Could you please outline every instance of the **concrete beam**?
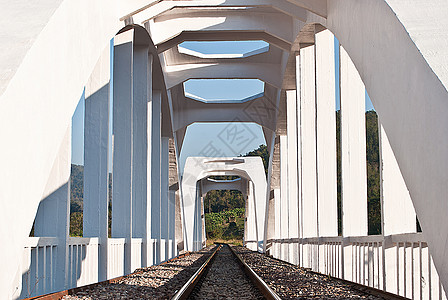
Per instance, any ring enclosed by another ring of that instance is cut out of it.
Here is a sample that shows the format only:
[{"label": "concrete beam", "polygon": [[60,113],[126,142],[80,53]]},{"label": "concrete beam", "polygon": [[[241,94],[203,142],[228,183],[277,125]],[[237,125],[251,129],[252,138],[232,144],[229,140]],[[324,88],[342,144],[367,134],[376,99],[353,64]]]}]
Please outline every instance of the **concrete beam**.
[{"label": "concrete beam", "polygon": [[275,13],[265,14],[262,12],[252,12],[248,14],[245,10],[236,9],[227,11],[225,15],[220,12],[207,11],[200,9],[196,10],[192,9],[187,15],[163,16],[153,19],[148,22],[151,36],[156,46],[177,36],[182,32],[187,31],[212,31],[216,33],[220,31],[229,31],[234,32],[236,39],[239,32],[266,32],[287,43],[292,43],[296,37],[293,34],[293,18],[286,16],[282,13]]},{"label": "concrete beam", "polygon": [[205,0],[200,1],[177,1],[173,2],[169,1],[163,1],[136,12],[131,16],[136,24],[141,24],[160,16],[170,11],[182,9],[187,15],[188,9],[202,7],[200,8],[206,9],[207,8],[211,10],[218,8],[235,7],[260,8],[266,9],[268,7],[292,17],[297,18],[305,22],[307,19],[307,15],[308,11],[303,7],[284,0],[277,1],[267,0],[248,0],[244,1],[238,0]]},{"label": "concrete beam", "polygon": [[282,80],[282,67],[276,64],[266,64],[262,63],[258,64],[250,64],[228,63],[223,65],[216,63],[211,63],[207,64],[193,64],[185,65],[165,66],[165,78],[167,90],[190,79],[259,79],[277,88],[281,88]]}]

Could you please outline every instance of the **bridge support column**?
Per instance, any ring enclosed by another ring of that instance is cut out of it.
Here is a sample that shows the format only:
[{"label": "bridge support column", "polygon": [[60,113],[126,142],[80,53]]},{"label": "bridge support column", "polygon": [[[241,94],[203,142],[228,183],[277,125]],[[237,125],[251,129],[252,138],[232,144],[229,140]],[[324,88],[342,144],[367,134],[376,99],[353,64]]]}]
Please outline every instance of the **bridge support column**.
[{"label": "bridge support column", "polygon": [[168,246],[169,248],[169,228],[170,224],[169,219],[169,137],[162,137],[161,140],[161,198],[161,237],[161,261],[169,260]]},{"label": "bridge support column", "polygon": [[141,243],[133,243],[132,238],[144,239],[146,234],[145,224],[147,217],[146,211],[147,199],[147,153],[148,149],[147,134],[147,103],[149,95],[148,82],[151,77],[151,64],[148,54],[148,47],[136,45],[134,38],[134,30],[129,30],[116,36],[114,42],[114,96],[113,123],[114,141],[113,164],[112,233],[112,237],[126,238],[124,273],[131,273],[134,269],[142,266],[142,256],[146,260],[146,252],[143,248]]},{"label": "bridge support column", "polygon": [[151,173],[150,191],[151,195],[151,207],[149,211],[151,218],[151,236],[155,243],[154,248],[154,259],[153,264],[157,264],[161,262],[161,258],[160,254],[161,250],[160,246],[161,242],[161,91],[153,91],[152,100],[149,104],[151,111],[147,113],[152,117],[151,127],[150,131],[152,136],[148,139],[151,143],[151,169],[147,172]]},{"label": "bridge support column", "polygon": [[[317,152],[317,167],[318,223],[318,234],[322,237],[338,236],[337,205],[337,172],[336,149],[336,129],[335,106],[335,65],[334,36],[328,29],[315,33],[316,61],[316,130]],[[326,273],[324,245],[319,245],[319,272]]]},{"label": "bridge support column", "polygon": [[[44,191],[43,199],[40,203],[35,220],[34,231],[34,236],[51,237],[57,237],[58,241],[56,263],[54,278],[56,278],[54,285],[54,290],[62,290],[68,288],[67,284],[68,260],[68,242],[69,230],[70,192],[71,149],[71,126],[69,126],[61,144]],[[35,290],[36,294],[41,294],[46,292],[41,284],[37,280]]]},{"label": "bridge support column", "polygon": [[152,238],[152,223],[151,225],[152,217],[152,204],[151,200],[152,190],[152,164],[153,166],[152,157],[152,137],[153,111],[152,107],[153,103],[153,59],[152,55],[148,55],[147,73],[148,75],[147,82],[146,109],[143,110],[146,112],[146,126],[145,130],[146,134],[146,154],[145,158],[146,166],[145,175],[146,190],[145,188],[146,195],[144,196],[146,200],[144,203],[141,213],[144,217],[144,224],[142,258],[142,265],[147,267],[154,264],[154,244]]},{"label": "bridge support column", "polygon": [[[302,175],[302,238],[318,237],[317,212],[317,176],[316,153],[316,122],[315,73],[315,46],[309,46],[304,48],[300,49],[300,54],[301,62],[300,66],[301,94],[301,135],[302,167],[301,169]],[[309,245],[303,248],[303,258],[304,256],[303,266],[312,268],[316,271],[315,266],[311,265],[306,258],[311,256],[315,251],[314,247]]]},{"label": "bridge support column", "polygon": [[113,187],[112,210],[112,219],[111,236],[114,238],[125,238],[125,247],[124,274],[131,273],[131,256],[132,218],[132,145],[133,141],[132,130],[132,124],[133,76],[133,61],[134,31],[130,30],[116,36],[114,40],[114,72],[113,101],[113,132],[114,136],[113,165]]},{"label": "bridge support column", "polygon": [[[412,233],[416,232],[416,215],[410,195],[403,178],[394,154],[389,143],[389,141],[385,131],[379,120],[380,168],[380,184],[382,212],[382,232],[384,236],[406,233]],[[383,283],[387,291],[399,294],[399,291],[397,284],[397,273],[401,278],[405,278],[403,270],[397,270],[397,252],[395,247],[390,246],[387,248],[383,246],[384,264],[385,269]],[[404,292],[400,289],[401,296]],[[411,291],[408,291],[408,297]],[[408,288],[411,285],[407,284]]]},{"label": "bridge support column", "polygon": [[[301,109],[302,101],[302,97],[301,60],[300,51],[296,53],[295,62],[296,60],[296,98],[297,96],[296,105],[296,121],[297,127],[296,136],[297,148],[296,146],[297,164],[297,173],[298,187],[297,193],[298,217],[297,215],[298,223],[298,237],[301,238],[303,237],[303,221],[302,182],[302,130],[301,126],[302,122],[301,115],[302,117]],[[302,254],[303,250],[303,245],[300,241],[297,244],[297,265],[303,266]]]},{"label": "bridge support column", "polygon": [[365,113],[365,90],[364,85],[356,69],[348,55],[342,47],[340,47],[341,112],[341,135],[342,185],[343,232],[343,236],[367,236],[367,190],[366,167]]},{"label": "bridge support column", "polygon": [[143,266],[147,265],[147,255],[144,240],[146,236],[146,221],[148,217],[146,212],[148,199],[147,194],[147,180],[148,174],[147,170],[148,160],[148,149],[149,145],[147,127],[148,129],[148,100],[150,96],[152,85],[148,86],[152,79],[152,57],[148,57],[148,46],[134,46],[133,61],[133,83],[132,118],[132,184],[132,238],[136,238],[141,239],[141,243],[137,243],[132,247],[140,247],[140,249],[134,249],[132,265],[132,271]]},{"label": "bridge support column", "polygon": [[[342,174],[342,225],[344,237],[355,236],[366,236],[368,232],[367,205],[366,150],[365,127],[365,90],[364,85],[353,63],[346,52],[341,45],[340,50],[340,90],[341,112],[341,152]],[[355,274],[352,274],[351,268],[352,264],[351,258],[352,254],[350,250],[353,246],[346,246],[344,250],[344,278],[350,280],[355,280]]]},{"label": "bridge support column", "polygon": [[[296,90],[286,91],[287,111],[287,151],[288,161],[287,165],[288,169],[288,195],[289,199],[288,212],[288,237],[294,239],[299,239],[299,212],[298,181],[298,160],[297,151],[298,147],[297,138],[298,127],[297,118],[297,95]],[[297,245],[294,243],[289,243],[289,251],[288,260],[290,263],[297,264],[298,260]]]},{"label": "bridge support column", "polygon": [[314,46],[310,46],[300,49],[301,67],[301,125],[302,177],[302,205],[303,213],[302,218],[303,234],[303,238],[318,237],[317,218],[317,191],[316,146],[316,110],[315,87],[315,53]]},{"label": "bridge support column", "polygon": [[[288,167],[288,152],[287,135],[279,135],[280,145],[280,201],[281,205],[280,210],[280,239],[289,239],[289,215],[288,217],[289,209],[289,204]],[[281,246],[280,260],[288,261],[289,245],[283,242]]]},{"label": "bridge support column", "polygon": [[108,167],[109,147],[109,109],[110,95],[109,91],[110,73],[110,46],[108,45],[103,52],[86,86],[85,93],[85,114],[84,137],[84,181],[83,204],[83,237],[99,237],[99,248],[98,277],[95,281],[103,281],[107,279],[107,244],[108,232],[109,172]]}]

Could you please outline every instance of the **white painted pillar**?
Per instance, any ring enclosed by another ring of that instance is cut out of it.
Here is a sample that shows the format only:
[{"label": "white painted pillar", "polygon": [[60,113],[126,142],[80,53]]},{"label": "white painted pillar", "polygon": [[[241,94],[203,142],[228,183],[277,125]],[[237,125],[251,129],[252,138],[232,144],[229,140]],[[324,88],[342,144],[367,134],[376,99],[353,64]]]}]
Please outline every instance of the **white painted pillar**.
[{"label": "white painted pillar", "polygon": [[201,207],[202,207],[201,202],[202,202],[201,195],[202,194],[201,187],[199,183],[200,182],[196,182],[196,186],[195,207],[194,226],[194,230],[193,243],[194,241],[193,250],[197,251],[201,249],[202,239],[202,228]]},{"label": "white painted pillar", "polygon": [[381,196],[383,216],[383,234],[388,235],[406,233],[412,233],[416,232],[416,215],[410,195],[405,183],[399,167],[385,131],[379,121],[379,136],[380,146]]},{"label": "white painted pillar", "polygon": [[[379,120],[380,168],[380,182],[381,194],[382,216],[382,231],[384,236],[396,234],[416,232],[416,215],[410,195],[403,178],[394,154],[389,143],[389,141],[383,127]],[[386,273],[385,284],[386,290],[393,293],[397,293],[398,289],[397,282],[397,274],[404,279],[403,269],[397,269],[396,247],[384,248],[384,254]],[[406,267],[410,270],[410,263]]]},{"label": "white painted pillar", "polygon": [[[280,135],[280,183],[281,198],[280,217],[280,235],[281,239],[289,239],[289,216],[288,212],[289,208],[289,193],[288,166],[288,152],[287,135]],[[288,258],[289,245],[286,243],[282,243],[281,248],[280,260],[281,259],[287,262]]]},{"label": "white painted pillar", "polygon": [[108,230],[109,172],[108,168],[109,146],[109,111],[110,95],[109,91],[110,75],[110,45],[106,46],[85,88],[85,113],[84,136],[84,182],[83,205],[83,237],[99,237],[99,246],[98,277],[96,281],[103,281],[107,279],[107,246]]},{"label": "white painted pillar", "polygon": [[[302,189],[302,144],[301,111],[302,100],[301,75],[301,60],[300,51],[296,53],[295,61],[296,59],[296,93],[297,101],[296,107],[297,139],[297,146],[296,150],[297,160],[297,166],[298,188],[298,235],[300,239],[303,235],[303,212]],[[302,251],[303,247],[300,241],[297,245],[297,264],[301,266],[303,265],[302,256],[303,258]]]},{"label": "white painted pillar", "polygon": [[[367,203],[367,185],[365,123],[365,90],[364,85],[354,65],[345,50],[340,46],[340,91],[341,113],[341,169],[342,209],[342,232],[344,237],[353,236],[366,236],[368,232]],[[353,265],[352,256],[355,247],[349,245],[345,245],[343,250],[344,260],[344,279],[351,280],[355,280],[352,270]]]},{"label": "white painted pillar", "polygon": [[[299,238],[299,208],[298,185],[298,158],[297,154],[298,144],[297,140],[298,136],[297,134],[298,130],[297,115],[297,97],[296,90],[286,91],[287,111],[287,135],[288,175],[288,187],[289,195],[288,220],[289,238]],[[296,264],[298,263],[297,256],[297,248],[293,243],[289,243],[289,262]]]},{"label": "white painted pillar", "polygon": [[246,209],[247,207],[246,216],[247,223],[246,226],[246,247],[251,250],[257,251],[257,243],[258,241],[256,223],[257,222],[255,212],[256,203],[254,185],[252,181],[248,181],[248,187],[247,200]]},{"label": "white painted pillar", "polygon": [[150,141],[151,145],[151,189],[150,187],[151,195],[151,207],[150,211],[151,219],[151,236],[155,243],[154,264],[157,264],[161,262],[160,252],[161,226],[161,91],[153,91],[152,102],[149,104],[152,118],[151,133],[151,137]]},{"label": "white painted pillar", "polygon": [[[148,109],[147,105],[150,92],[148,88],[148,82],[152,80],[152,67],[150,59],[148,55],[148,46],[134,46],[133,61],[133,80],[132,119],[132,210],[132,238],[139,238],[144,239],[146,235],[146,220],[148,216],[146,213],[147,199],[147,178],[148,146],[147,130],[148,124]],[[145,247],[136,245],[132,247],[141,247],[138,252],[142,253],[140,259],[136,258],[132,265],[132,271],[146,265],[146,258]]]},{"label": "white painted pillar", "polygon": [[334,36],[328,29],[315,34],[316,54],[316,98],[317,163],[318,185],[318,228],[319,236],[338,236],[337,209],[337,178],[336,133],[335,100],[335,65]]},{"label": "white painted pillar", "polygon": [[161,140],[161,203],[161,240],[164,240],[165,248],[161,248],[161,261],[164,261],[168,259],[168,250],[169,228],[169,137],[162,137]]},{"label": "white painted pillar", "polygon": [[366,236],[368,232],[367,205],[367,187],[366,154],[365,119],[365,88],[359,74],[350,58],[341,45],[340,50],[340,68],[341,134],[342,193],[342,216],[343,236]]},{"label": "white painted pillar", "polygon": [[[35,220],[34,231],[34,236],[53,237],[58,237],[56,265],[55,269],[56,273],[54,274],[55,282],[54,290],[62,290],[68,288],[67,284],[68,260],[68,246],[67,239],[69,235],[70,187],[71,155],[71,126],[69,126],[63,139],[56,157],[42,197]],[[37,293],[45,291],[37,284],[35,288]]]},{"label": "white painted pillar", "polygon": [[147,267],[153,265],[155,260],[154,251],[154,246],[152,238],[152,187],[152,164],[153,166],[152,158],[153,152],[152,150],[153,146],[152,142],[153,118],[153,86],[152,69],[153,59],[152,55],[148,55],[148,62],[147,71],[148,76],[147,83],[147,106],[145,111],[147,115],[146,120],[146,138],[147,142],[146,155],[146,201],[141,212],[145,215],[145,228],[143,236],[142,265]]},{"label": "white painted pillar", "polygon": [[113,110],[113,130],[114,138],[113,161],[113,187],[112,210],[112,221],[111,236],[117,238],[126,238],[125,251],[125,266],[124,270],[125,274],[131,273],[131,248],[132,226],[132,156],[133,139],[132,136],[133,128],[132,124],[133,112],[132,102],[133,96],[133,83],[132,79],[133,55],[133,40],[134,30],[129,30],[116,36],[114,40],[114,76],[113,99],[114,103]]},{"label": "white painted pillar", "polygon": [[314,46],[310,46],[300,49],[300,56],[301,62],[300,66],[301,74],[300,78],[301,82],[301,111],[301,150],[302,158],[301,162],[302,182],[302,226],[303,238],[318,237],[317,216],[317,188],[316,153],[316,122],[315,75],[315,55]]}]

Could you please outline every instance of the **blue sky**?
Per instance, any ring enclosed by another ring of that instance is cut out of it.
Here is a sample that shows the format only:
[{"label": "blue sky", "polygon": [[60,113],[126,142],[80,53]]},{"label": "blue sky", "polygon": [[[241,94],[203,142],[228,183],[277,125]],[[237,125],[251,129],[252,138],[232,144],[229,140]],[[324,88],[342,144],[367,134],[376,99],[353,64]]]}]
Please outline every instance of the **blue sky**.
[{"label": "blue sky", "polygon": [[[185,159],[189,156],[198,156],[207,154],[219,153],[224,156],[235,156],[249,152],[265,142],[260,125],[253,124],[240,124],[235,127],[228,127],[234,125],[226,123],[205,123],[201,124],[194,124],[188,127],[181,155],[180,165],[183,166]],[[189,81],[185,83],[186,90],[194,95],[211,99],[224,99],[228,100],[235,99],[242,99],[250,95],[262,91],[263,84],[257,80],[250,80],[246,81],[236,80],[222,80],[220,81]],[[215,54],[230,53],[235,54],[248,52],[267,45],[265,42],[257,41],[245,42],[186,42],[181,45],[192,50],[208,54]],[[72,163],[77,164],[83,164],[83,149],[84,139],[83,135],[84,125],[84,93],[83,93],[72,120]],[[227,132],[240,132],[246,135],[240,144],[231,144],[225,137]],[[339,72],[336,72],[336,109],[339,110]],[[366,111],[374,108],[366,91]],[[335,57],[339,57],[339,46],[337,39],[335,39]],[[336,70],[339,70],[339,62],[336,58]],[[111,50],[113,50],[112,43],[111,41]]]}]

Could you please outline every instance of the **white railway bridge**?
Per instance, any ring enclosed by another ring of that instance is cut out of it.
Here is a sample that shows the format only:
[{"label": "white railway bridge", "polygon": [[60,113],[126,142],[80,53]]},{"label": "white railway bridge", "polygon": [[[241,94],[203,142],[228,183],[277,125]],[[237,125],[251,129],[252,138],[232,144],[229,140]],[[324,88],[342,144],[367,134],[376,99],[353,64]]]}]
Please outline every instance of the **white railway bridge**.
[{"label": "white railway bridge", "polygon": [[[0,58],[0,299],[13,299],[47,293],[108,279],[169,259],[182,250],[198,250],[204,243],[201,197],[209,189],[233,188],[241,190],[248,200],[245,238],[248,247],[314,270],[412,298],[443,299],[448,285],[448,17],[448,6],[445,0],[141,0],[84,0],[0,1]],[[261,125],[270,153],[267,181],[257,159],[237,158],[197,158],[180,171],[178,162],[187,127],[196,122],[249,122]],[[367,204],[364,103],[367,90],[380,120],[382,236],[367,235]],[[71,117],[85,89],[84,197],[84,238],[68,237],[71,140]],[[183,83],[189,79],[258,79],[264,83],[264,92],[240,101],[201,101],[185,92]],[[216,55],[196,53],[177,46],[185,41],[241,41],[264,40],[270,46],[244,55]],[[338,236],[335,99],[340,92],[342,184],[342,236]],[[112,230],[108,238],[108,161],[112,159]],[[217,175],[237,175],[239,180],[219,182],[207,179]],[[416,215],[424,232],[416,233]],[[28,237],[34,221],[34,237]],[[108,134],[112,123],[113,140]]]}]

